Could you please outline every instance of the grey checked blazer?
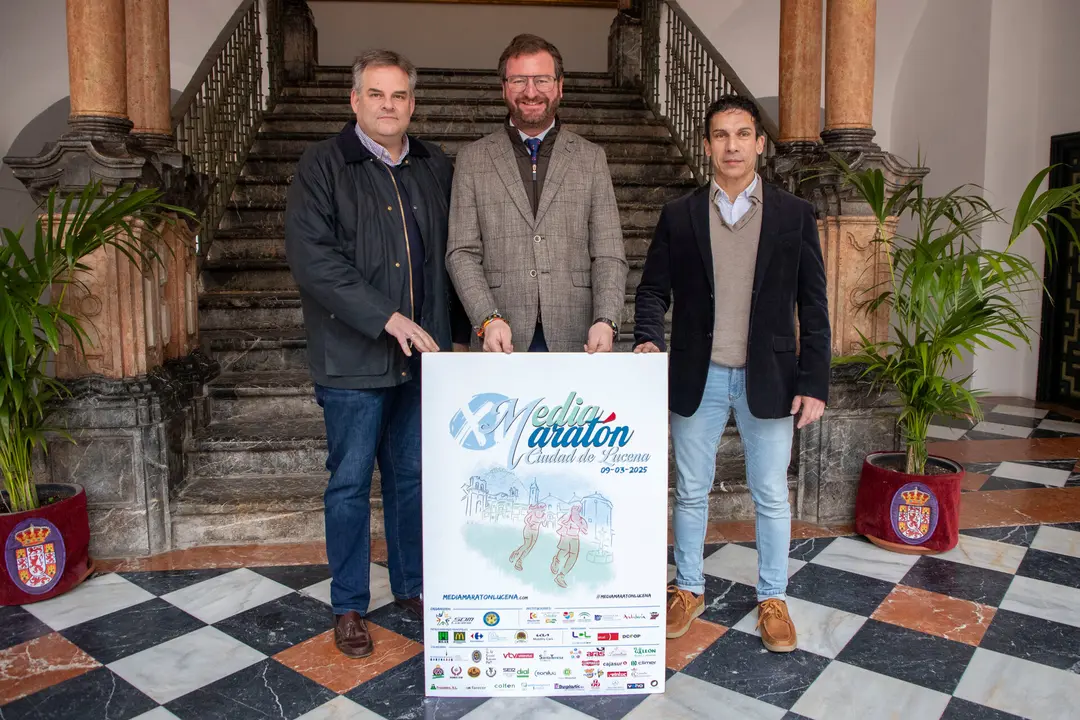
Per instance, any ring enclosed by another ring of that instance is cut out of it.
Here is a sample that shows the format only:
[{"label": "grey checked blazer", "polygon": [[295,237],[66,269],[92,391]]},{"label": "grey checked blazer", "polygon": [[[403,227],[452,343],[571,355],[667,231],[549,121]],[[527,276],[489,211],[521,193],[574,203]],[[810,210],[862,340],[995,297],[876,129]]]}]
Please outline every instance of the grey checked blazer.
[{"label": "grey checked blazer", "polygon": [[446,261],[448,271],[474,327],[497,309],[510,323],[515,352],[527,349],[534,332],[538,301],[549,351],[557,352],[582,351],[594,319],[604,317],[622,323],[626,280],[628,271],[617,205],[604,151],[600,147],[563,128],[556,137],[535,219],[532,212],[508,133],[503,128],[465,147],[457,154],[452,191]]}]

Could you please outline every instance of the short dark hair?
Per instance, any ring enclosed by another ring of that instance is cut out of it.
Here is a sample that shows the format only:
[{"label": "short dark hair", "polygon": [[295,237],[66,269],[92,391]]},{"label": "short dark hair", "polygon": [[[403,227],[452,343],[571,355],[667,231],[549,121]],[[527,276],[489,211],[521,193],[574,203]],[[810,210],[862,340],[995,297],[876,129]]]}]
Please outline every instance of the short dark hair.
[{"label": "short dark hair", "polygon": [[721,96],[708,107],[705,118],[704,131],[705,138],[709,138],[711,127],[711,121],[716,114],[729,111],[738,110],[747,112],[753,119],[757,138],[765,134],[761,114],[756,104],[750,97],[734,94],[726,94]]},{"label": "short dark hair", "polygon": [[563,61],[560,53],[554,45],[538,36],[526,33],[517,35],[504,50],[499,60],[498,73],[501,80],[505,80],[506,65],[510,59],[525,55],[530,55],[546,51],[553,59],[556,79],[563,77]]}]

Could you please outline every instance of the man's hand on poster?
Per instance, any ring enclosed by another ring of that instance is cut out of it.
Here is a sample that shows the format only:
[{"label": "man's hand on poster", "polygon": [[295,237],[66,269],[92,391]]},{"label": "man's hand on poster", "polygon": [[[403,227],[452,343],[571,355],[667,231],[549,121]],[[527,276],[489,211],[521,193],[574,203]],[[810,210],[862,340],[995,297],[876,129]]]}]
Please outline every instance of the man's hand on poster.
[{"label": "man's hand on poster", "polygon": [[633,352],[636,353],[654,353],[661,352],[657,345],[650,341],[647,341],[634,347]]},{"label": "man's hand on poster", "polygon": [[486,352],[503,352],[508,354],[512,353],[513,349],[510,326],[503,320],[497,318],[490,321],[484,330],[483,341],[483,350]]},{"label": "man's hand on poster", "polygon": [[606,323],[599,322],[592,325],[588,334],[587,342],[584,348],[589,354],[597,352],[609,352],[613,349],[614,331],[612,327]]}]

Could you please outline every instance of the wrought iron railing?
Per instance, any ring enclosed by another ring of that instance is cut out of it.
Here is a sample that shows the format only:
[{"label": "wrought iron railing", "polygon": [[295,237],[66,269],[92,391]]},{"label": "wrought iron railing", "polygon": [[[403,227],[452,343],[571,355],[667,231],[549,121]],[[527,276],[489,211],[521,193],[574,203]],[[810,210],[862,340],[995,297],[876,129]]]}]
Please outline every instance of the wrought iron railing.
[{"label": "wrought iron railing", "polygon": [[[723,57],[675,0],[641,0],[633,4],[640,7],[642,22],[642,69],[645,98],[653,112],[664,121],[698,181],[705,182],[711,175],[710,162],[703,149],[704,116],[709,104],[721,94],[734,93],[756,100]],[[763,164],[774,151],[779,129],[759,104],[766,136],[766,149],[758,163]]]},{"label": "wrought iron railing", "polygon": [[[205,208],[201,209],[197,252],[201,260],[206,256],[264,114],[268,110],[267,99],[275,99],[281,86],[280,79],[269,73],[270,94],[264,96],[264,67],[260,21],[260,4],[258,0],[244,0],[216,39],[173,109],[172,122],[178,150],[191,158],[193,169],[208,178],[209,194]],[[268,21],[273,24],[280,15],[280,0],[267,0]],[[279,39],[268,43],[271,55],[284,44]],[[281,35],[271,27],[269,35]]]}]

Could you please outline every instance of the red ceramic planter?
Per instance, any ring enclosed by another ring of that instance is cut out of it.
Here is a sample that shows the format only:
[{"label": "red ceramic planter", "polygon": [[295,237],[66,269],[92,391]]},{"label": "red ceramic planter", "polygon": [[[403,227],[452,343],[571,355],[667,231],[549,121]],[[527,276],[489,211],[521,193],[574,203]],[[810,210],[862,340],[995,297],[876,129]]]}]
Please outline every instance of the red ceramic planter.
[{"label": "red ceramic planter", "polygon": [[914,475],[889,469],[881,465],[884,460],[904,457],[903,453],[879,452],[868,455],[864,460],[856,502],[856,531],[877,545],[898,552],[913,554],[933,554],[948,551],[957,545],[959,533],[959,510],[962,480],[965,474],[964,468],[954,461],[933,455],[927,462],[951,470],[948,474]]},{"label": "red ceramic planter", "polygon": [[54,495],[63,499],[31,511],[0,514],[0,541],[3,553],[0,559],[0,605],[21,605],[45,600],[65,592],[83,581],[93,569],[88,550],[90,536],[85,491],[80,485],[42,484],[38,486],[39,497]]}]

